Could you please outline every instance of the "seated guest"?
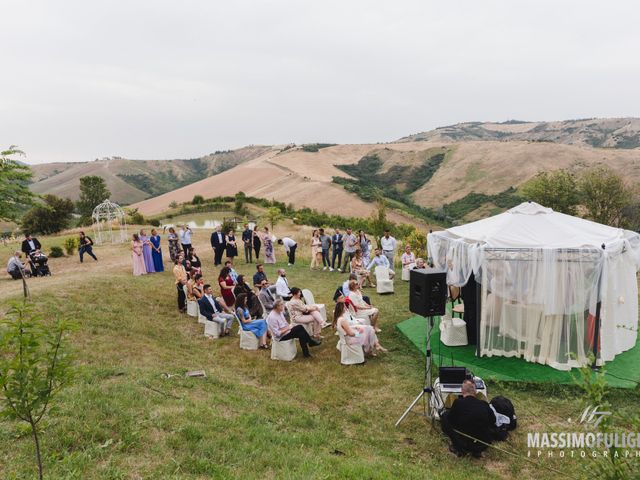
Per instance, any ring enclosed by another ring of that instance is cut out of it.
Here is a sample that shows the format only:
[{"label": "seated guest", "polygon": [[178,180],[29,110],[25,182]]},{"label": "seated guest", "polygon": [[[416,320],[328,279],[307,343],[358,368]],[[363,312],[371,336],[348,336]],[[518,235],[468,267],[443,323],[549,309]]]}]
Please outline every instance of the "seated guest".
[{"label": "seated guest", "polygon": [[244,282],[244,275],[238,275],[237,283],[234,289],[234,294],[236,297],[236,306],[237,304],[237,299],[238,295],[243,294],[247,295],[247,303],[252,317],[259,318],[262,316],[262,309],[260,305],[259,301],[257,297],[250,286]]},{"label": "seated guest", "polygon": [[380,345],[377,336],[373,327],[368,325],[364,325],[351,315],[345,307],[344,296],[341,301],[337,302],[334,310],[333,319],[333,326],[344,338],[348,345],[359,345],[363,347],[365,354],[370,354],[375,357],[377,351],[386,352],[388,351]]},{"label": "seated guest", "polygon": [[211,285],[205,283],[204,288],[204,296],[198,301],[200,314],[204,316],[208,321],[212,321],[218,323],[220,327],[220,336],[229,335],[231,326],[235,317],[234,314],[226,313],[223,308],[213,296],[212,297],[213,291]]},{"label": "seated guest", "polygon": [[290,322],[297,324],[312,324],[313,339],[321,339],[321,330],[324,325],[324,321],[320,313],[317,305],[306,305],[302,299],[302,293],[300,289],[294,286],[291,290],[292,298],[287,304],[291,315]]},{"label": "seated guest", "polygon": [[[357,280],[357,275],[353,273],[351,273],[348,278],[342,285],[342,293],[346,298],[349,294],[349,282],[352,280]],[[370,303],[370,300],[368,296],[364,295],[363,294],[363,298],[366,303]],[[334,300],[335,302],[335,297]]]},{"label": "seated guest", "polygon": [[286,276],[286,271],[283,269],[278,269],[278,278],[275,284],[276,288],[276,294],[281,297],[287,301],[291,299],[292,295],[291,290],[290,290]]},{"label": "seated guest", "polygon": [[237,296],[235,305],[236,309],[236,315],[240,322],[243,330],[252,332],[260,341],[260,348],[268,349],[267,340],[267,325],[265,319],[256,319],[254,320],[250,313],[248,305],[248,297],[245,293],[241,293]]},{"label": "seated guest", "polygon": [[[496,422],[495,414],[487,402],[476,398],[476,388],[474,382],[467,379],[462,383],[462,397],[455,400],[450,410],[444,412],[441,416],[442,431],[449,436],[452,442],[449,449],[458,456],[462,456],[468,453],[477,458],[481,457],[481,453],[492,440],[491,432]],[[455,429],[465,434],[456,433]]]},{"label": "seated guest", "polygon": [[196,269],[197,273],[202,274],[202,269],[201,271],[202,266],[201,262],[198,256],[196,255],[195,248],[192,247],[189,252],[189,255],[188,259],[191,265],[191,269]]},{"label": "seated guest", "polygon": [[203,297],[204,295],[204,280],[201,274],[196,274],[194,278],[195,279],[195,283],[192,288],[192,291],[196,301]]},{"label": "seated guest", "polygon": [[267,322],[272,335],[276,341],[284,341],[298,337],[304,357],[310,357],[308,346],[319,346],[321,342],[310,337],[303,325],[290,325],[287,321],[284,315],[285,305],[283,299],[277,299],[274,304],[274,308],[269,314],[267,318]]},{"label": "seated guest", "polygon": [[366,282],[370,286],[375,287],[371,280],[371,276],[369,270],[365,266],[361,250],[357,250],[354,256],[351,261],[351,272],[356,274],[359,286],[361,289]]},{"label": "seated guest", "polygon": [[235,283],[231,277],[230,268],[226,265],[221,271],[218,279],[218,283],[220,287],[221,295],[226,307],[231,309],[235,304],[235,296],[233,292],[235,287]]},{"label": "seated guest", "polygon": [[349,285],[349,292],[348,296],[357,312],[370,318],[371,325],[375,328],[376,333],[382,331],[378,328],[379,310],[366,302],[365,302],[360,291],[356,280],[350,280]]},{"label": "seated guest", "polygon": [[224,265],[230,269],[230,275],[235,285],[236,282],[237,284],[237,279],[238,275],[237,271],[235,271],[232,261],[228,260],[227,260]]},{"label": "seated guest", "polygon": [[371,260],[371,261],[367,267],[366,266],[367,270],[371,270],[372,267],[377,266],[387,267],[389,270],[389,279],[393,279],[396,273],[392,269],[387,256],[383,255],[382,250],[377,248],[375,251],[375,256]]},{"label": "seated guest", "polygon": [[197,301],[200,297],[196,297],[196,281],[197,283],[196,277],[202,278],[200,274],[195,273],[195,269],[191,269],[193,270],[189,273],[189,277],[186,283],[187,289],[187,301]]},{"label": "seated guest", "polygon": [[422,269],[427,268],[427,266],[424,260],[425,259],[419,258],[416,259],[416,265],[412,268],[415,269]]},{"label": "seated guest", "polygon": [[21,252],[16,250],[14,254],[9,260],[7,266],[7,271],[11,276],[15,280],[23,278],[23,275],[26,274],[25,268],[26,268],[25,264],[21,260]]},{"label": "seated guest", "polygon": [[267,280],[268,281],[266,274],[264,272],[264,268],[262,264],[258,264],[256,267],[256,272],[253,276],[253,284],[255,288],[259,291],[261,289],[261,285],[263,280]]},{"label": "seated guest", "polygon": [[260,286],[260,291],[258,294],[259,299],[266,311],[264,312],[265,316],[273,309],[275,300],[276,300],[269,290],[269,285],[267,281],[263,280]]},{"label": "seated guest", "polygon": [[402,267],[405,270],[409,270],[414,267],[416,263],[416,259],[415,255],[411,251],[411,246],[407,244],[405,247],[405,250],[401,257]]}]

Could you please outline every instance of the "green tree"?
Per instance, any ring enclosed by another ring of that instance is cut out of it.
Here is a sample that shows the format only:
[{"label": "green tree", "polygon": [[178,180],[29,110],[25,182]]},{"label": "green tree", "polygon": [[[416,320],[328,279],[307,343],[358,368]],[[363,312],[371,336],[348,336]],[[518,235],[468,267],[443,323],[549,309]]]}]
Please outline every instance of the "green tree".
[{"label": "green tree", "polygon": [[392,223],[387,220],[386,215],[386,204],[383,198],[378,198],[376,202],[376,210],[372,213],[371,218],[371,222],[372,233],[376,240],[378,248],[380,246],[380,239],[383,235],[385,230],[392,228]]},{"label": "green tree", "polygon": [[204,197],[201,195],[194,195],[194,196],[191,203],[193,204],[191,205],[199,205],[204,203]]},{"label": "green tree", "polygon": [[580,178],[579,185],[583,204],[587,211],[587,217],[596,222],[617,227],[621,227],[624,219],[623,213],[624,208],[632,202],[632,191],[625,183],[621,175],[606,166],[598,166],[585,171]]},{"label": "green tree", "polygon": [[555,211],[571,215],[576,215],[578,206],[580,202],[580,196],[576,179],[573,173],[564,169],[560,169],[549,172],[540,172],[532,179],[527,182],[522,188],[522,195],[527,199],[538,203]]},{"label": "green tree", "polygon": [[0,413],[5,416],[16,418],[29,424],[34,442],[39,478],[43,479],[43,468],[38,425],[50,408],[53,398],[71,379],[71,362],[65,337],[72,325],[63,320],[58,320],[52,325],[47,323],[26,304],[14,303],[8,313],[6,319],[1,321],[0,339]]},{"label": "green tree", "polygon": [[76,204],[77,209],[82,218],[85,219],[91,218],[94,208],[105,200],[109,198],[111,194],[107,187],[104,179],[99,176],[85,176],[80,178],[80,197]]},{"label": "green tree", "polygon": [[278,207],[269,207],[265,215],[267,220],[270,225],[273,234],[274,227],[278,222],[282,220],[283,217],[281,211]]},{"label": "green tree", "polygon": [[10,146],[8,149],[0,152],[0,220],[14,221],[24,210],[33,204],[34,196],[32,192],[28,189],[28,184],[31,179],[32,175],[31,169],[27,166],[19,163],[15,160],[8,157],[25,154],[14,146]]},{"label": "green tree", "polygon": [[50,194],[43,196],[44,202],[33,207],[23,216],[21,223],[22,231],[37,234],[49,234],[56,233],[68,227],[74,210],[74,206],[72,201],[68,199],[64,199]]},{"label": "green tree", "polygon": [[425,233],[415,228],[405,239],[405,245],[410,245],[413,252],[417,258],[422,258],[426,259],[427,255],[427,238]]}]

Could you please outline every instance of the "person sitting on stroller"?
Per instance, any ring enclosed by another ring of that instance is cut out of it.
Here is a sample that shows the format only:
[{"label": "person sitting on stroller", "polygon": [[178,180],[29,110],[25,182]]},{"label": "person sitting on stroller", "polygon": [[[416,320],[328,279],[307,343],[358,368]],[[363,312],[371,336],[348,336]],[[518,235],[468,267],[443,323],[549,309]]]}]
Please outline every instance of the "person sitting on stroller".
[{"label": "person sitting on stroller", "polygon": [[32,276],[41,276],[52,275],[48,266],[48,257],[44,254],[38,249],[37,249],[29,255],[30,262],[32,271]]},{"label": "person sitting on stroller", "polygon": [[15,251],[14,255],[9,259],[7,266],[7,271],[11,276],[14,280],[18,280],[29,274],[24,263],[21,260],[21,256],[22,256],[20,251]]}]

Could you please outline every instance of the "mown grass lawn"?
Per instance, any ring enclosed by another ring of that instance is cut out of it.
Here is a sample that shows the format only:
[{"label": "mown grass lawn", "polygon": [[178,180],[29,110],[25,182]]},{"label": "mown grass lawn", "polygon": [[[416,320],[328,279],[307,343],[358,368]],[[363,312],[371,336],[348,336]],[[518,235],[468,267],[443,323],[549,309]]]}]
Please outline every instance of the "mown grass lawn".
[{"label": "mown grass lawn", "polygon": [[[71,339],[78,370],[74,381],[58,398],[55,411],[46,420],[42,437],[46,476],[53,479],[194,479],[217,478],[267,479],[506,478],[556,478],[560,475],[527,462],[526,432],[559,428],[580,411],[578,388],[488,383],[490,395],[503,394],[513,399],[519,416],[519,429],[508,442],[498,445],[521,456],[513,457],[499,451],[489,451],[482,460],[452,457],[443,436],[420,416],[412,415],[396,430],[394,423],[422,386],[423,358],[393,327],[409,316],[407,284],[396,280],[396,294],[382,297],[367,290],[382,311],[382,343],[391,351],[361,366],[341,367],[334,336],[326,329],[323,345],[312,350],[313,358],[305,361],[300,354],[293,363],[271,361],[267,351],[240,351],[237,336],[214,341],[205,339],[195,319],[177,314],[172,274],[166,273],[134,278],[130,275],[128,249],[124,247],[96,249],[101,262],[80,265],[75,257],[62,260],[61,271],[82,270],[82,275],[55,274],[43,288],[34,287],[33,303],[49,316],[62,315],[76,320],[80,326]],[[23,424],[0,419],[0,479],[36,478],[32,441]],[[290,285],[309,287],[318,301],[330,305],[333,291],[344,279],[340,273],[311,272],[303,262],[288,269]],[[566,478],[585,478],[589,460],[545,459],[539,462],[564,472]],[[638,414],[639,389],[610,394],[610,399],[618,411]],[[209,252],[203,237],[198,244],[207,280],[215,280]],[[0,284],[0,305],[3,312],[10,300],[18,298],[5,279]],[[208,378],[184,378],[184,371],[204,368]],[[238,261],[236,266],[240,273],[252,274],[255,268]],[[275,268],[268,267],[268,277],[275,279]]]}]

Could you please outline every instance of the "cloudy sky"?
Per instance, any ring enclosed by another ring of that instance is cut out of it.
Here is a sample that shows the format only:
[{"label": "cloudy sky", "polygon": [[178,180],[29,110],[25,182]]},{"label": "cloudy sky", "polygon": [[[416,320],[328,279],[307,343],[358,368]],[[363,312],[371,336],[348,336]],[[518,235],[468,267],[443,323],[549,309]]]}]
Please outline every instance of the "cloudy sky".
[{"label": "cloudy sky", "polygon": [[217,150],[256,144],[323,142],[350,143],[390,141],[411,133],[462,121],[522,119],[539,120],[640,115],[640,28],[640,5],[632,1],[509,0],[497,1],[302,1],[160,1],[16,1],[0,0],[0,59],[0,147],[16,144],[27,152],[27,162],[82,161],[113,155],[139,159],[196,157]]}]

